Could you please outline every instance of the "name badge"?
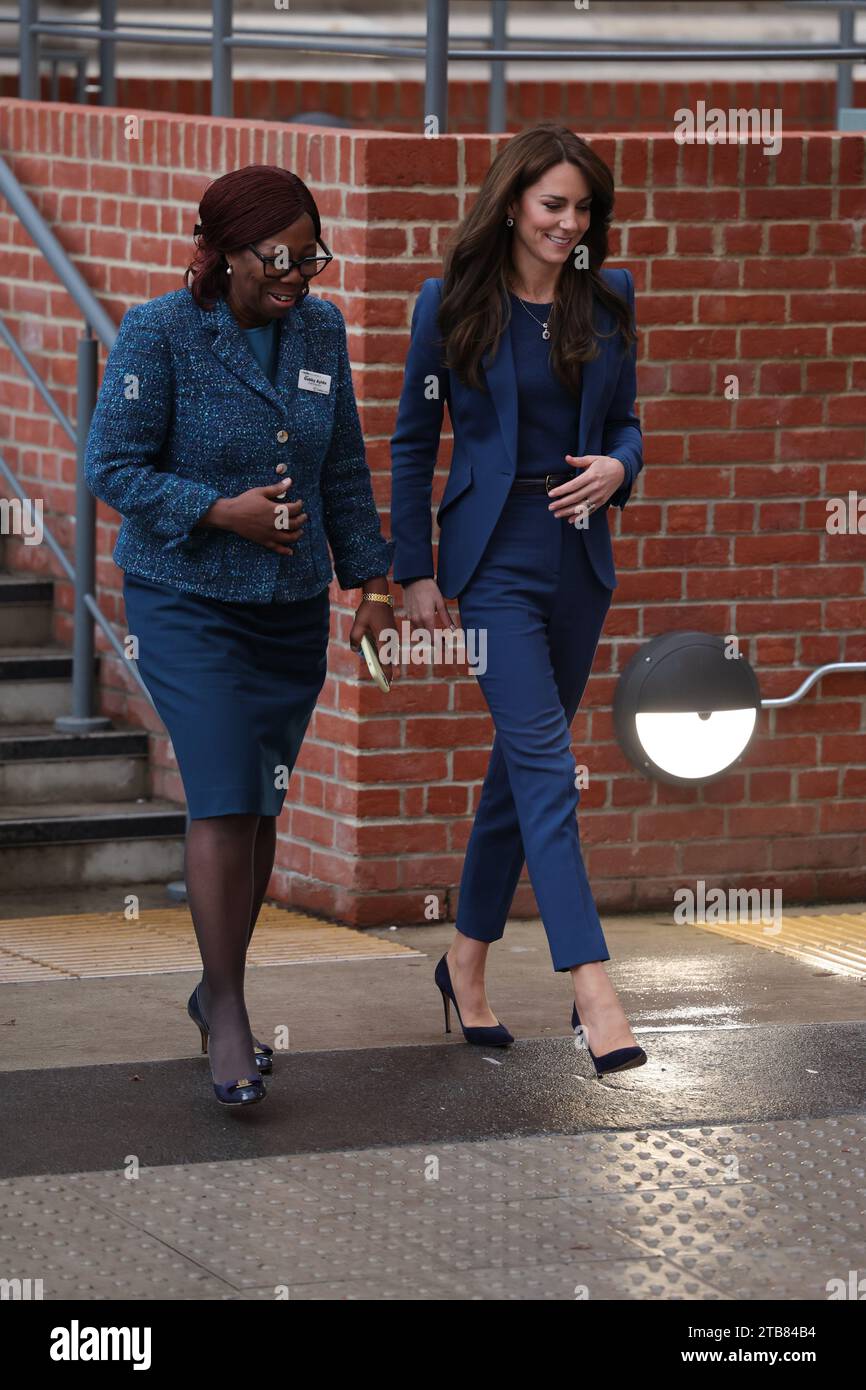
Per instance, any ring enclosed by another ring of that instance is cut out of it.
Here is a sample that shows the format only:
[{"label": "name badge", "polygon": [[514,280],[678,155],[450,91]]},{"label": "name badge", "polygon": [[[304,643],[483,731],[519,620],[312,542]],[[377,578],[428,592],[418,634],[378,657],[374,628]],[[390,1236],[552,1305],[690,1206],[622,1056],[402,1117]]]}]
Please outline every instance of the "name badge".
[{"label": "name badge", "polygon": [[298,388],[324,394],[329,394],[332,380],[330,375],[313,372],[302,368],[299,373]]}]

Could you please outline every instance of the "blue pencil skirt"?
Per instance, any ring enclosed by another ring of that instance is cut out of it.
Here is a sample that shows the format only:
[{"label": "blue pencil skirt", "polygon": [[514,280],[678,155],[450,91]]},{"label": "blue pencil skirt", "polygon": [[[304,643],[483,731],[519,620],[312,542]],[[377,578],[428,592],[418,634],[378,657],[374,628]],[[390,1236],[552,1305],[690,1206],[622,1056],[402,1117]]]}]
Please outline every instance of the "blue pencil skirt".
[{"label": "blue pencil skirt", "polygon": [[229,602],[198,595],[125,573],[123,587],[129,633],[138,639],[138,668],[170,737],[181,773],[190,819],[241,813],[278,816],[283,808],[287,784],[326,675],[330,609],[328,588],[311,598],[284,603]]}]

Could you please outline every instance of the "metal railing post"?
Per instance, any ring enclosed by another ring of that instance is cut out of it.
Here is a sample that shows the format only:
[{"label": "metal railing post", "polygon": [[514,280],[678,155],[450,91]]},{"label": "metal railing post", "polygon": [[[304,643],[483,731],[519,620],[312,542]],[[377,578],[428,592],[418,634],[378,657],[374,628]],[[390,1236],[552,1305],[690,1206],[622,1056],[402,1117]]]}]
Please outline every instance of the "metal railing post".
[{"label": "metal railing post", "polygon": [[[113,107],[117,105],[116,68],[116,44],[114,38],[100,38],[99,43],[99,62],[100,84],[99,105]],[[100,0],[100,29],[112,31],[116,29],[116,0]]]},{"label": "metal railing post", "polygon": [[436,118],[436,132],[443,134],[447,133],[448,117],[448,54],[449,32],[449,0],[427,0],[426,72],[425,77],[425,123],[432,116]]},{"label": "metal railing post", "polygon": [[211,114],[215,116],[229,117],[233,116],[233,101],[232,78],[233,48],[222,41],[232,34],[233,20],[233,0],[212,0],[212,30],[211,39],[212,61],[212,81]]},{"label": "metal railing post", "polygon": [[55,719],[55,726],[60,732],[83,733],[110,727],[111,719],[94,714],[94,623],[85,598],[95,593],[95,523],[96,501],[86,482],[84,466],[85,449],[97,395],[98,345],[88,324],[84,335],[79,339],[77,355],[76,489],[75,560],[75,602],[74,617],[72,713]]},{"label": "metal railing post", "polygon": [[39,61],[39,35],[33,32],[31,26],[39,21],[39,0],[19,0],[19,83],[18,92],[19,98],[27,100],[40,100]]},{"label": "metal railing post", "polygon": [[[836,113],[835,128],[841,129],[841,110],[853,106],[853,64],[847,61],[840,61],[837,66]],[[852,9],[841,9],[838,14],[839,24],[839,45],[850,46],[854,41],[856,11]]]},{"label": "metal railing post", "polygon": [[[488,107],[488,132],[493,133],[505,132],[507,128],[506,105],[507,79],[506,64],[503,60],[492,60],[490,68]],[[501,50],[507,48],[507,0],[491,0],[491,45],[494,50]]]}]

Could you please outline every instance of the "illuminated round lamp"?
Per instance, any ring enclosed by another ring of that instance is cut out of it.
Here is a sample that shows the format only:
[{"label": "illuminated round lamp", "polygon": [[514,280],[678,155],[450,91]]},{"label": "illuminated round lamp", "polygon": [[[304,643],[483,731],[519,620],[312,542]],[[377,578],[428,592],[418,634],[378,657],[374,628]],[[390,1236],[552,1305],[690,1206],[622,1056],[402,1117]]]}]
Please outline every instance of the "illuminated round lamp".
[{"label": "illuminated round lamp", "polygon": [[745,657],[726,656],[726,642],[722,637],[699,632],[672,632],[654,638],[635,653],[620,677],[614,697],[614,722],[618,741],[628,760],[646,776],[677,785],[695,785],[722,777],[743,755],[754,733],[761,701],[758,679]]}]

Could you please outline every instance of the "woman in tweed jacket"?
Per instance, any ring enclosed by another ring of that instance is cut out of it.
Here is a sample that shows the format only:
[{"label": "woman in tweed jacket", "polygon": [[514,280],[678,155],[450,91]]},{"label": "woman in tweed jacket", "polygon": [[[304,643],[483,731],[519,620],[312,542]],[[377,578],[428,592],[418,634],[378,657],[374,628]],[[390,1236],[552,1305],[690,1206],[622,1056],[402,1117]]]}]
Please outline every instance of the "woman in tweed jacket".
[{"label": "woman in tweed jacket", "polygon": [[265,1095],[261,1074],[272,1071],[272,1050],[253,1038],[244,1001],[244,958],[274,865],[277,819],[306,728],[326,676],[330,581],[365,591],[349,639],[354,651],[367,633],[377,645],[392,619],[387,576],[393,546],[381,535],[354,397],[343,318],[334,304],[309,294],[310,280],[330,262],[315,201],[298,176],[275,166],[248,166],[214,181],[200,202],[197,253],[184,287],[126,312],[107,363],[85,455],[90,490],[124,516],[113,557],[123,570],[126,611],[143,678],[172,740],[191,816],[184,855],[187,892],[203,963],[203,977],[187,1005],[210,1055],[215,1095],[222,1104],[251,1104]]}]

